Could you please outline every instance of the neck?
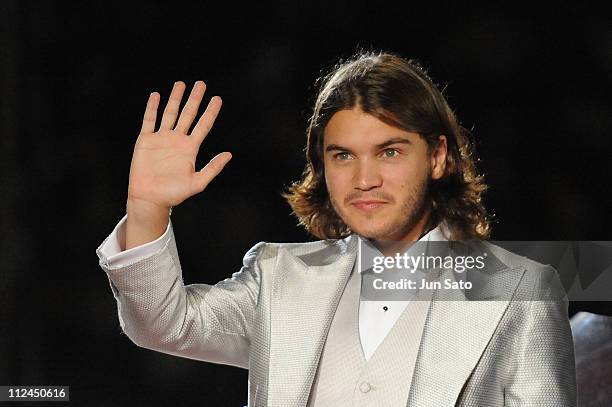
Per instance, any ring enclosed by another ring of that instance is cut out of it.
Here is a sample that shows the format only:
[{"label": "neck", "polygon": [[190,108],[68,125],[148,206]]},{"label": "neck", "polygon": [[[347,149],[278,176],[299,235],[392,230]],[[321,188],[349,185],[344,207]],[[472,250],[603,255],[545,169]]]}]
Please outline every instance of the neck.
[{"label": "neck", "polygon": [[430,210],[428,207],[427,209],[417,222],[407,231],[398,232],[395,236],[391,236],[383,240],[372,240],[373,243],[384,256],[392,256],[398,253],[402,253],[410,244],[419,240],[422,236],[428,232],[427,228],[430,218]]}]

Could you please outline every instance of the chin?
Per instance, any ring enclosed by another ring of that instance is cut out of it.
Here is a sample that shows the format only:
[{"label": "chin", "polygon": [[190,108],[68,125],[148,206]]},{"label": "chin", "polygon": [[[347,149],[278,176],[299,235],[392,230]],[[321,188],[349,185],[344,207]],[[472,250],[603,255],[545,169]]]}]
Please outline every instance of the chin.
[{"label": "chin", "polygon": [[352,227],[349,223],[349,226],[353,232],[365,238],[370,239],[378,239],[376,240],[384,239],[385,237],[390,235],[395,228],[382,224],[376,225],[368,224],[370,225],[358,224]]}]

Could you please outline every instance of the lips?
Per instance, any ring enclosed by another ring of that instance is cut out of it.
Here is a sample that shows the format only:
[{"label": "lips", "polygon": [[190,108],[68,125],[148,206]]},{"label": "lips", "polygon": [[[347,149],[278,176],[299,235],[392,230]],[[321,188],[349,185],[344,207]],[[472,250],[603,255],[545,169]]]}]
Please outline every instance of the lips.
[{"label": "lips", "polygon": [[351,202],[351,206],[352,205],[358,209],[364,211],[370,211],[381,208],[383,206],[389,202],[378,200],[358,200]]}]

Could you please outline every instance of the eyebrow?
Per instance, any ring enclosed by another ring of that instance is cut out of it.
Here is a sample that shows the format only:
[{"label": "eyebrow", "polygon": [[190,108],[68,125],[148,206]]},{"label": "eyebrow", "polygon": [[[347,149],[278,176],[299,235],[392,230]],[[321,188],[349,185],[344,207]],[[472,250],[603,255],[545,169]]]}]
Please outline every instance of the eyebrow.
[{"label": "eyebrow", "polygon": [[[412,142],[406,138],[402,137],[394,137],[383,142],[375,146],[378,149],[382,149],[391,145],[398,144],[412,144]],[[336,144],[329,144],[325,149],[326,152],[335,151],[346,151],[350,152],[350,149],[341,146]]]}]

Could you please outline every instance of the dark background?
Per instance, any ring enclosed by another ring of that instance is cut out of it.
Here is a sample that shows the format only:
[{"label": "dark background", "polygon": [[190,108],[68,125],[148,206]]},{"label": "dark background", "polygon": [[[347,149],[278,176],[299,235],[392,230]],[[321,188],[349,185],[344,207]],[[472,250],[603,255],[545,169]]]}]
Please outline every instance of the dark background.
[{"label": "dark background", "polygon": [[[0,5],[1,36],[0,59],[1,100],[0,135],[2,253],[0,304],[0,385],[71,385],[72,405],[241,405],[247,402],[247,370],[182,359],[138,348],[120,331],[115,304],[104,272],[99,267],[95,250],[124,214],[130,160],[148,93],[157,90],[165,101],[174,80],[208,82],[207,100],[214,94],[223,96],[223,109],[198,158],[198,168],[220,151],[232,151],[234,159],[203,193],[184,202],[172,215],[186,283],[215,283],[238,270],[243,254],[258,241],[306,241],[312,239],[298,228],[279,192],[303,170],[304,131],[314,96],[313,83],[322,71],[360,48],[392,51],[421,61],[442,88],[465,127],[474,130],[481,167],[491,187],[485,203],[498,218],[492,237],[497,240],[610,240],[609,156],[612,147],[609,91],[612,67],[612,31],[603,11],[587,4],[556,5],[554,9],[476,4],[448,6],[351,2],[286,4],[199,2],[195,7],[177,4],[3,1]],[[607,311],[606,304],[572,304],[572,312],[592,306]]]}]

